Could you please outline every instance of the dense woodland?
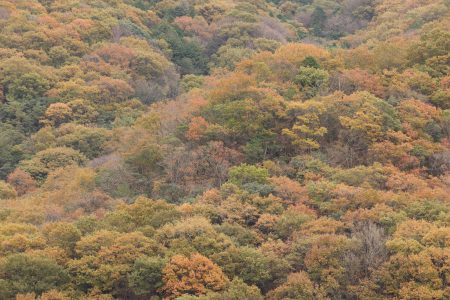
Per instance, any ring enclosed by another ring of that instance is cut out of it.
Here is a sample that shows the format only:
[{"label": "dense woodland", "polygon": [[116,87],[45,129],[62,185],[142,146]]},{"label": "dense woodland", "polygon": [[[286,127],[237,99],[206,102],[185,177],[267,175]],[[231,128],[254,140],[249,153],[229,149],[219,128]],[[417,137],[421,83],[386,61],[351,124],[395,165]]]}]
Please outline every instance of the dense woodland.
[{"label": "dense woodland", "polygon": [[225,300],[368,299],[450,300],[450,2],[446,0],[42,0],[0,0],[0,300],[97,300],[130,299]]}]

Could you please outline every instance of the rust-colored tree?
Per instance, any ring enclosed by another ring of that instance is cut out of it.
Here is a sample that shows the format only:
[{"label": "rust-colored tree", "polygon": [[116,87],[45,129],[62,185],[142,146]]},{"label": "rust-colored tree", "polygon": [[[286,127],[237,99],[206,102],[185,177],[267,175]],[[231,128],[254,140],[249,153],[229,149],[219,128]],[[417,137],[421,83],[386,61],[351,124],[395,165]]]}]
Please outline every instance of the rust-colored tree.
[{"label": "rust-colored tree", "polygon": [[179,296],[186,294],[195,295],[200,295],[205,294],[209,291],[219,291],[224,290],[228,281],[227,277],[223,273],[221,269],[207,258],[199,254],[194,254],[189,257],[178,255],[173,256],[170,261],[165,267],[163,271],[163,275],[164,285],[162,289],[169,300],[170,299],[174,299]]}]

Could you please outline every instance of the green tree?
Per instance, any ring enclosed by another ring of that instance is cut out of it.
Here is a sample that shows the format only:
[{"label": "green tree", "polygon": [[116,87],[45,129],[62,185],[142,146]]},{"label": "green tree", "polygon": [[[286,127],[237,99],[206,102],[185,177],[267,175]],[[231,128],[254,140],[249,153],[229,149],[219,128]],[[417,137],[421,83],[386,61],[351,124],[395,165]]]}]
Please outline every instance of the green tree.
[{"label": "green tree", "polygon": [[129,285],[133,292],[138,295],[146,294],[153,295],[158,294],[159,289],[163,286],[162,275],[162,271],[165,265],[165,260],[161,258],[157,257],[142,257],[137,259],[134,263],[132,271],[128,276]]},{"label": "green tree", "polygon": [[323,8],[318,6],[314,10],[311,16],[311,22],[310,26],[313,30],[313,33],[318,36],[323,36],[324,34],[323,29],[324,31],[325,24],[327,17],[327,16]]},{"label": "green tree", "polygon": [[243,164],[238,166],[232,167],[229,171],[229,180],[230,182],[241,186],[250,183],[258,183],[263,184],[267,182],[269,175],[268,170],[264,168],[259,167],[252,165]]},{"label": "green tree", "polygon": [[37,73],[26,73],[21,76],[13,81],[9,87],[8,93],[8,97],[15,100],[20,101],[29,101],[43,96],[46,91],[50,88],[50,82],[39,74]]},{"label": "green tree", "polygon": [[23,170],[29,173],[37,180],[41,180],[45,179],[50,172],[60,168],[72,165],[82,165],[86,160],[85,156],[78,151],[71,148],[63,147],[57,147],[55,148],[51,148],[41,151],[37,153],[29,160],[22,161],[20,165]]},{"label": "green tree", "polygon": [[51,259],[40,257],[35,257],[25,254],[18,254],[6,257],[0,265],[0,286],[4,289],[0,294],[3,293],[8,297],[3,299],[14,299],[15,295],[19,293],[25,294],[28,293],[35,293],[39,295],[44,292],[61,287],[68,283],[69,277],[67,273],[64,269]]},{"label": "green tree", "polygon": [[217,254],[212,258],[223,270],[230,278],[238,277],[242,279],[245,283],[257,285],[259,288],[263,287],[266,282],[271,279],[269,260],[266,256],[255,248],[247,247],[241,247],[239,248],[233,247],[228,250]]},{"label": "green tree", "polygon": [[298,74],[295,78],[295,82],[299,85],[304,96],[308,99],[313,97],[317,95],[321,91],[327,87],[329,79],[329,75],[327,71],[320,69],[315,68],[317,67],[305,67],[301,66],[299,70]]},{"label": "green tree", "polygon": [[8,124],[0,123],[0,178],[5,178],[12,171],[18,163],[23,157],[23,153],[19,146],[24,140],[25,136],[19,129],[12,126]]},{"label": "green tree", "polygon": [[76,243],[81,239],[81,233],[76,226],[70,223],[58,222],[53,223],[48,223],[43,229],[43,233],[46,239],[47,239],[47,243],[51,246],[57,246],[65,250],[69,254],[73,254],[75,247]]}]

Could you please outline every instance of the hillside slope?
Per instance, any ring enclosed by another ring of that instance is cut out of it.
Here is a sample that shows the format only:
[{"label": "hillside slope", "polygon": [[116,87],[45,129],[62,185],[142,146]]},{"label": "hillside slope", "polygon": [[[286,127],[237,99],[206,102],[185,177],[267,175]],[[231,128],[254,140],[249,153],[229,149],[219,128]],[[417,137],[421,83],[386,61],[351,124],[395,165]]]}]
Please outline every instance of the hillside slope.
[{"label": "hillside slope", "polygon": [[449,9],[447,1],[348,0],[344,1],[196,1],[119,1],[0,1],[0,279],[0,299],[176,299],[180,300],[391,299],[448,299],[450,255],[450,54]]}]

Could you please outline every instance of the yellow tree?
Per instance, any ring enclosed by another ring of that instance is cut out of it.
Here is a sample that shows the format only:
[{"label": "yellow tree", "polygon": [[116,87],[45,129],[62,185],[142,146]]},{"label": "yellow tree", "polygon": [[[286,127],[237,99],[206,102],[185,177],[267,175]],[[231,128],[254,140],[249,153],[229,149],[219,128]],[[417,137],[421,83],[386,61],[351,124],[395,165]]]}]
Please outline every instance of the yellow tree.
[{"label": "yellow tree", "polygon": [[321,103],[314,100],[303,102],[289,104],[288,113],[294,116],[296,120],[294,124],[290,129],[286,128],[282,130],[282,133],[291,139],[293,145],[298,146],[303,151],[307,151],[316,150],[320,148],[319,138],[323,136],[327,133],[327,128],[322,126],[320,122],[320,116],[325,112],[325,106]]}]

